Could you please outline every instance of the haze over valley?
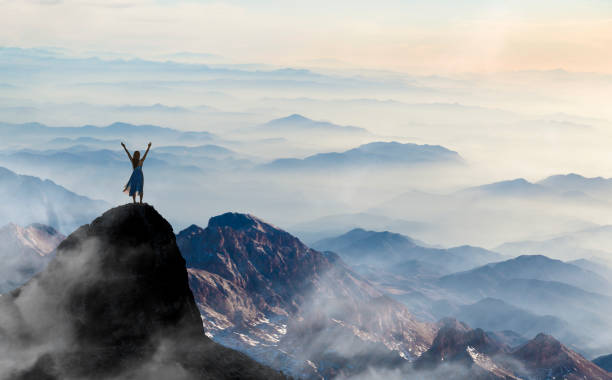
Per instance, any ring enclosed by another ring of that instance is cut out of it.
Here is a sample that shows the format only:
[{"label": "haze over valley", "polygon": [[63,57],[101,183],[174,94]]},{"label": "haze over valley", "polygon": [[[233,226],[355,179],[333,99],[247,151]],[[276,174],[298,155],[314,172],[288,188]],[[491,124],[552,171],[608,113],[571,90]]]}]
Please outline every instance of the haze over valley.
[{"label": "haze over valley", "polygon": [[[180,379],[471,379],[612,379],[612,112],[608,104],[612,94],[612,74],[609,70],[610,5],[604,2],[475,2],[360,2],[308,5],[265,1],[257,6],[243,1],[140,1],[84,2],[67,0],[4,3],[0,18],[8,29],[0,44],[0,379],[147,379],[156,376]],[[123,191],[133,168],[121,145],[143,153],[152,144],[144,164],[144,205],[136,204]]]}]

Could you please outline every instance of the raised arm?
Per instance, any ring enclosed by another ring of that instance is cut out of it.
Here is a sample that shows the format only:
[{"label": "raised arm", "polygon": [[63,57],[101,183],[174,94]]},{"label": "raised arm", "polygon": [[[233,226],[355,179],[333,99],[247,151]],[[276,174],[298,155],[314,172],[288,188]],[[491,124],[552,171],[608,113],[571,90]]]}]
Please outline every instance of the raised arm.
[{"label": "raised arm", "polygon": [[141,161],[142,162],[144,162],[150,149],[152,144],[151,145],[151,141],[150,143],[149,141],[147,149]]},{"label": "raised arm", "polygon": [[131,162],[132,160],[133,162],[133,159],[131,155],[127,149],[124,143],[122,141],[121,144],[128,156]]}]

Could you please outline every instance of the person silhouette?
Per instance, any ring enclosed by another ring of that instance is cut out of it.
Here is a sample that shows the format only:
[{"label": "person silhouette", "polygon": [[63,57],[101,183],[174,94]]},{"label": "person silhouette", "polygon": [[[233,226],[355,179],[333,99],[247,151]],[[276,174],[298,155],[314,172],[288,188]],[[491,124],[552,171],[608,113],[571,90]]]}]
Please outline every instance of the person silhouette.
[{"label": "person silhouette", "polygon": [[141,205],[142,203],[144,182],[144,178],[142,170],[142,166],[152,145],[149,141],[147,149],[141,160],[140,157],[140,151],[134,151],[133,157],[128,150],[122,141],[121,144],[128,156],[132,164],[133,170],[128,182],[125,186],[123,191],[133,198],[133,202],[136,203],[136,195],[139,195]]}]

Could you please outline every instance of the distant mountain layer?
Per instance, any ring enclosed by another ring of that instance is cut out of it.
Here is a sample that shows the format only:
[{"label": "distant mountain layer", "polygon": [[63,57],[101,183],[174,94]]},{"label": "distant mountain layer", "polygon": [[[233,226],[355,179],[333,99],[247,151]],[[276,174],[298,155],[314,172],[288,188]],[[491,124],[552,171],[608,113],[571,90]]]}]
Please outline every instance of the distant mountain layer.
[{"label": "distant mountain layer", "polygon": [[[567,327],[559,331],[548,330],[566,343],[578,348],[586,355],[593,356],[612,351],[612,337],[610,333],[612,326],[609,315],[612,310],[612,299],[610,295],[610,285],[608,281],[594,273],[573,265],[541,256],[521,256],[514,259],[498,263],[490,264],[468,271],[444,276],[436,280],[436,285],[449,292],[465,302],[477,302],[487,297],[502,300],[506,303],[540,316],[552,316],[567,323]],[[530,323],[541,323],[532,318]],[[523,326],[522,331],[529,331],[527,326]],[[513,319],[508,317],[506,322],[510,323]],[[550,327],[554,327],[552,318]],[[510,326],[499,326],[503,328]]]},{"label": "distant mountain layer", "polygon": [[128,140],[132,139],[144,143],[151,140],[164,141],[167,143],[176,142],[187,142],[192,143],[200,141],[210,141],[215,137],[208,132],[201,132],[183,131],[152,125],[136,125],[125,123],[117,122],[107,126],[101,127],[89,125],[77,127],[51,127],[38,123],[13,124],[5,123],[0,123],[0,135],[6,142],[21,143],[34,143],[43,141],[47,141],[54,138],[75,138],[84,137],[102,139],[115,139]]},{"label": "distant mountain layer", "polygon": [[52,254],[56,248],[64,238],[64,236],[51,227],[39,224],[33,224],[26,227],[22,227],[14,224],[10,224],[0,228],[0,260],[2,264],[0,267],[0,293],[5,293],[16,288],[24,283],[45,267],[53,255]]},{"label": "distant mountain layer", "polygon": [[[612,252],[612,248],[608,249],[607,247],[612,247],[612,226],[599,226],[565,234],[554,238],[537,241],[531,240],[519,241],[504,243],[495,249],[508,254],[541,254],[553,257],[567,259],[588,258],[593,257],[601,259],[609,258]],[[606,268],[606,264],[603,262],[599,264]],[[607,270],[611,270],[608,266]]]},{"label": "distant mountain layer", "polygon": [[298,114],[294,114],[283,118],[275,119],[259,126],[255,127],[258,131],[265,132],[277,132],[289,135],[294,133],[313,132],[337,134],[366,135],[370,134],[366,129],[352,126],[342,126],[324,121],[315,121]]},{"label": "distant mountain layer", "polygon": [[475,293],[486,291],[486,287],[511,279],[518,279],[548,281],[563,283],[586,290],[603,294],[608,294],[612,289],[612,284],[607,280],[592,272],[583,269],[575,265],[569,264],[540,255],[524,255],[505,261],[491,264],[468,271],[449,275],[444,277],[439,281],[443,284],[460,284],[465,289]]},{"label": "distant mountain layer", "polygon": [[325,254],[309,248],[288,233],[249,215],[228,213],[210,219],[207,229],[192,226],[177,235],[177,241],[188,267],[190,285],[207,329],[217,341],[248,353],[263,362],[297,376],[315,377],[353,376],[371,367],[395,368],[407,365],[406,359],[415,357],[428,348],[435,330],[432,325],[417,321],[404,306],[388,298],[345,266],[336,254]]},{"label": "distant mountain layer", "polygon": [[594,202],[598,200],[600,201],[612,195],[612,179],[606,179],[601,177],[589,178],[581,176],[577,174],[568,174],[566,175],[554,175],[541,180],[534,183],[522,178],[497,182],[470,188],[459,192],[459,194],[487,195],[492,196],[521,197],[560,197],[568,199],[575,199]]},{"label": "distant mountain layer", "polygon": [[612,179],[600,177],[589,178],[573,173],[565,175],[554,175],[537,182],[537,184],[556,189],[565,192],[584,192],[595,196],[600,195],[608,196],[608,195],[612,194]]},{"label": "distant mountain layer", "polygon": [[301,159],[289,158],[276,160],[262,167],[268,169],[300,169],[321,170],[333,168],[360,168],[376,166],[385,167],[401,165],[408,165],[442,163],[461,163],[462,160],[458,153],[447,149],[441,146],[431,145],[404,144],[396,142],[372,142],[341,153],[321,153]]},{"label": "distant mountain layer", "polygon": [[461,306],[457,311],[451,314],[457,319],[465,322],[472,326],[477,326],[488,331],[514,331],[526,337],[531,337],[540,333],[544,333],[555,336],[564,341],[567,336],[567,323],[557,317],[550,315],[537,315],[525,310],[511,305],[501,300],[492,298],[485,298],[473,304]]},{"label": "distant mountain layer", "polygon": [[382,232],[368,231],[361,229],[354,229],[344,234],[336,237],[325,239],[313,244],[315,248],[339,253],[349,264],[364,264],[396,271],[403,271],[408,270],[419,263],[424,263],[433,273],[446,274],[461,271],[503,259],[503,255],[477,247],[464,246],[447,249],[430,248],[419,245],[412,239],[403,235],[386,231]]},{"label": "distant mountain layer", "polygon": [[22,225],[28,225],[32,223],[39,223],[51,226],[62,232],[70,232],[79,226],[86,223],[108,206],[105,202],[93,200],[76,194],[49,180],[42,180],[36,177],[17,174],[5,168],[0,167],[0,210],[0,225],[11,223]]}]

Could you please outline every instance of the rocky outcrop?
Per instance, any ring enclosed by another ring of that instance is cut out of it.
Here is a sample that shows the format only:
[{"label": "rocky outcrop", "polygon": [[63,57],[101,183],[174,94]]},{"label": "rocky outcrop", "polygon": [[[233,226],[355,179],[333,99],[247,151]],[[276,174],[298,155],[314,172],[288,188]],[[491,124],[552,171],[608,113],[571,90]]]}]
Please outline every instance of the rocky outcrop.
[{"label": "rocky outcrop", "polygon": [[40,378],[118,378],[235,379],[242,378],[265,379],[282,378],[280,374],[253,361],[241,354],[218,345],[205,337],[199,313],[188,285],[185,263],[179,252],[171,226],[149,205],[126,205],[108,211],[88,225],[81,227],[59,245],[56,256],[45,270],[22,287],[0,299],[0,355],[3,359],[0,376],[19,379]]}]

